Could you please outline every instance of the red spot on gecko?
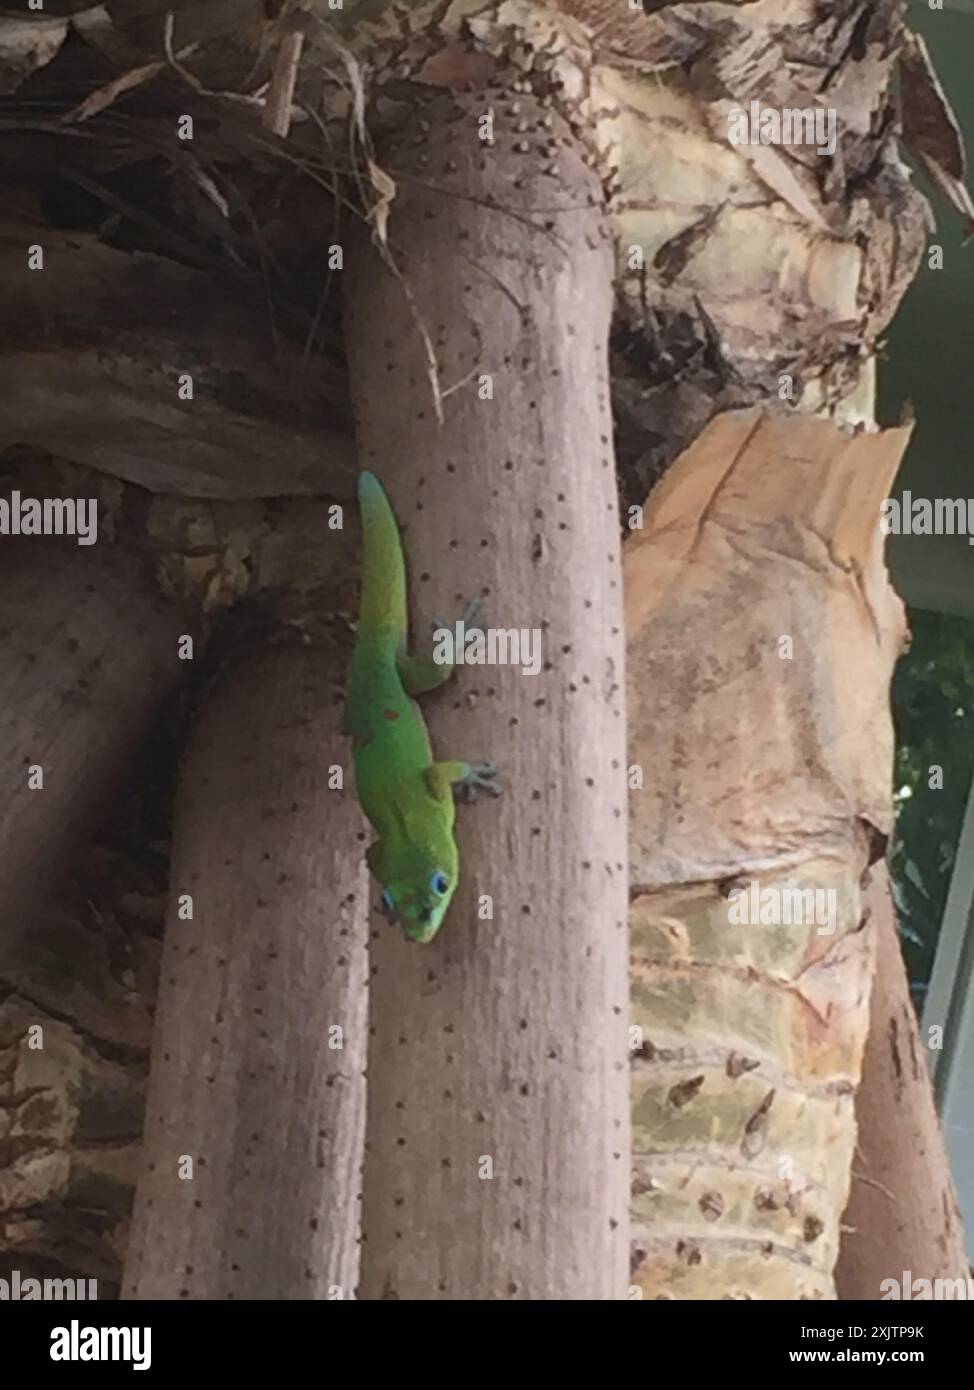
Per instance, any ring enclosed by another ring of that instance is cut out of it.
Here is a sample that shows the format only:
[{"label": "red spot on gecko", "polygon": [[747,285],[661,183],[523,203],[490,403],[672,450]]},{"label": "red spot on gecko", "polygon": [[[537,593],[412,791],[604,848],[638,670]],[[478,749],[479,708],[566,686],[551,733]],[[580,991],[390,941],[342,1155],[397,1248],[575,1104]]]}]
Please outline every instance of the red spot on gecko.
[{"label": "red spot on gecko", "polygon": [[397,721],[399,717],[399,713],[395,710],[388,709],[383,712],[386,719],[392,721]]}]

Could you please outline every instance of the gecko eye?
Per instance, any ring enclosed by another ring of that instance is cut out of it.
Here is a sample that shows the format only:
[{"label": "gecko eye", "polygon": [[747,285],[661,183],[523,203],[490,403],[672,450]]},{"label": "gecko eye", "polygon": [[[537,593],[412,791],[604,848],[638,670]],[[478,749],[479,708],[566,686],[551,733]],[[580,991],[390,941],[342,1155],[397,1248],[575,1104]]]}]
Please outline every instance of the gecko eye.
[{"label": "gecko eye", "polygon": [[437,872],[431,877],[430,884],[431,891],[439,896],[445,894],[448,888],[449,884],[448,878],[441,872]]},{"label": "gecko eye", "polygon": [[390,913],[395,912],[395,902],[391,893],[388,889],[384,889],[381,896],[382,906]]}]

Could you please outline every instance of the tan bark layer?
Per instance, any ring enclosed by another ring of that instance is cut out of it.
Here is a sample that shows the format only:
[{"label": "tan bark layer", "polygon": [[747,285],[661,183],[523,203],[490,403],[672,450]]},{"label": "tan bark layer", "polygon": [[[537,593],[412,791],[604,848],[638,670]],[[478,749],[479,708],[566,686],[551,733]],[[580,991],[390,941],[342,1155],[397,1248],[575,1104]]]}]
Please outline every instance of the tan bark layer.
[{"label": "tan bark layer", "polygon": [[[910,432],[846,433],[822,419],[774,419],[743,412],[718,418],[664,478],[626,550],[630,722],[633,1016],[640,1030],[633,1060],[633,1234],[635,1282],[650,1298],[833,1298],[833,1271],[855,1140],[854,1100],[867,1028],[875,936],[861,911],[860,876],[890,827],[892,732],[887,696],[891,671],[903,638],[902,606],[887,582],[878,514]],[[822,920],[736,921],[731,908],[754,890],[823,890]]]},{"label": "tan bark layer", "polygon": [[[185,754],[175,814],[170,900],[147,1104],[144,1167],[138,1187],[123,1288],[127,1298],[281,1299],[350,1297],[356,1282],[366,1023],[365,881],[361,820],[349,793],[329,787],[330,771],[346,762],[338,711],[340,658],[327,651],[274,647],[229,667],[206,697]],[[180,913],[180,899],[192,897],[192,920]]]},{"label": "tan bark layer", "polygon": [[[389,232],[404,284],[364,251],[348,274],[346,335],[363,462],[386,480],[405,533],[414,632],[422,642],[436,613],[451,617],[471,595],[485,597],[487,626],[541,632],[541,670],[533,676],[510,664],[460,670],[453,687],[425,703],[437,756],[495,761],[504,784],[502,800],[458,811],[461,883],[439,937],[420,949],[383,924],[374,937],[362,1292],[368,1298],[477,1299],[613,1298],[624,1294],[629,1139],[625,1081],[626,1003],[624,724],[621,584],[606,357],[611,295],[611,255],[599,209],[599,189],[562,128],[550,178],[538,176],[542,143],[522,134],[545,115],[534,102],[492,93],[494,144],[477,138],[481,101],[437,98],[379,156],[399,186]],[[439,364],[444,424],[438,425],[420,320]]]},{"label": "tan bark layer", "polygon": [[878,959],[872,995],[869,1037],[864,1055],[862,1080],[856,1103],[858,1140],[836,1274],[839,1297],[845,1300],[875,1300],[882,1297],[881,1281],[893,1279],[904,1285],[904,1271],[910,1271],[913,1281],[968,1278],[970,1271],[961,1217],[926,1061],[900,949],[894,908],[884,867],[877,866],[866,899],[877,925]]},{"label": "tan bark layer", "polygon": [[[186,620],[160,596],[140,556],[103,541],[85,547],[56,537],[0,537],[0,845],[0,940],[9,940],[28,927],[31,915],[70,865],[70,858],[108,810],[130,762],[189,664],[178,659],[178,637],[187,631]],[[28,773],[33,766],[43,770],[43,789],[31,789]]]}]

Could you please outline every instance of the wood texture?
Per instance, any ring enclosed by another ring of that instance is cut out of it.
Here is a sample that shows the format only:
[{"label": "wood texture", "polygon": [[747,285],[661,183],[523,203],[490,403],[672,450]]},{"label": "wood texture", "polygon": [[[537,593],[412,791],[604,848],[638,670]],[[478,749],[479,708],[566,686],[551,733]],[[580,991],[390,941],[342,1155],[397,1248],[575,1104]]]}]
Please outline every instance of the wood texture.
[{"label": "wood texture", "polygon": [[[351,1297],[357,1275],[366,1019],[365,882],[361,819],[350,792],[329,788],[330,768],[344,766],[346,751],[339,735],[335,654],[283,648],[257,653],[226,671],[206,699],[185,755],[175,816],[170,898],[147,1104],[144,1165],[137,1192],[123,1288],[126,1298],[283,1299]],[[183,894],[193,897],[192,921],[179,914]],[[192,1177],[179,1176],[184,1156],[192,1160]]]},{"label": "wood texture", "polygon": [[[150,254],[116,252],[89,235],[7,220],[0,223],[0,258],[21,271],[8,274],[0,301],[0,359],[6,388],[0,395],[0,449],[15,443],[54,453],[160,492],[200,497],[254,497],[351,491],[355,469],[342,377],[316,359],[305,372],[301,348],[278,339],[265,302],[209,275]],[[44,246],[45,269],[28,271],[27,252],[30,245]],[[180,399],[180,377],[193,379],[193,399]]]},{"label": "wood texture", "polygon": [[[598,186],[556,121],[562,142],[554,178],[537,179],[540,140],[527,142],[517,124],[545,114],[527,99],[517,111],[503,95],[495,101],[495,143],[488,151],[478,136],[479,101],[435,99],[380,156],[399,185],[390,230],[402,282],[365,249],[349,274],[347,333],[362,462],[385,478],[405,533],[414,631],[422,642],[436,613],[451,617],[469,596],[484,596],[487,627],[540,631],[542,668],[533,676],[512,665],[462,668],[454,685],[425,703],[437,756],[494,761],[501,771],[503,798],[458,812],[462,880],[445,924],[434,943],[417,950],[384,925],[374,935],[362,1294],[369,1298],[476,1299],[611,1298],[625,1294],[628,1137],[626,1090],[625,757],[621,583],[606,357],[611,294],[611,256],[600,213]],[[438,425],[418,322],[425,324],[440,367],[445,423]],[[489,400],[480,373],[493,381]]]},{"label": "wood texture", "polygon": [[[0,537],[0,844],[0,943],[20,935],[109,809],[129,764],[188,667],[176,654],[179,635],[193,629],[158,592],[142,559],[121,546],[101,542],[83,547],[61,537]],[[43,788],[32,789],[27,776],[31,767],[42,769]]]}]

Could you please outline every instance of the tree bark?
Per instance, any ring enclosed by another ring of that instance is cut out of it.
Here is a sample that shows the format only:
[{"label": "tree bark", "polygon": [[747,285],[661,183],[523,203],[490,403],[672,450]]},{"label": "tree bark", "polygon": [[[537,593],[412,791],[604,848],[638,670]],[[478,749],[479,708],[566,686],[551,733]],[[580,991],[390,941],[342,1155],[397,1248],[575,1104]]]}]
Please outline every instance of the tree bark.
[{"label": "tree bark", "polygon": [[[391,226],[401,282],[371,252],[359,254],[346,292],[348,348],[362,459],[386,479],[403,528],[415,631],[421,642],[434,615],[474,595],[485,596],[488,624],[540,632],[542,667],[533,677],[512,665],[458,672],[455,685],[427,703],[435,755],[496,762],[505,785],[501,801],[458,812],[462,882],[438,938],[419,949],[383,926],[374,941],[362,1291],[367,1298],[562,1299],[622,1297],[625,1288],[627,1155],[624,721],[621,586],[607,369],[612,260],[599,207],[601,190],[558,121],[559,152],[542,192],[517,124],[545,117],[531,98],[518,103],[494,96],[494,144],[487,156],[477,135],[478,101],[438,98],[408,119],[381,159],[399,186]],[[444,424],[438,425],[420,320],[439,364]]]},{"label": "tree bark", "polygon": [[[0,946],[22,932],[81,844],[107,810],[133,756],[188,666],[178,658],[178,637],[187,630],[186,620],[156,589],[140,557],[121,546],[102,543],[85,548],[53,537],[0,537],[0,775],[5,792],[0,802]],[[32,767],[43,772],[43,788],[30,786]]]},{"label": "tree bark", "polygon": [[[790,6],[786,23],[771,5],[695,7],[691,16],[686,5],[650,6],[634,16],[609,0],[561,0],[558,6],[526,7],[518,25],[510,24],[510,6],[486,6],[474,17],[461,15],[463,7],[401,6],[388,15],[380,45],[359,21],[385,10],[381,0],[364,0],[349,13],[349,41],[374,74],[394,65],[398,78],[461,87],[493,73],[491,80],[504,91],[530,91],[583,132],[586,148],[597,153],[603,188],[614,190],[613,222],[617,237],[617,284],[624,309],[616,334],[616,418],[627,495],[642,498],[649,482],[693,439],[713,413],[754,399],[792,400],[800,411],[828,411],[848,419],[869,416],[872,370],[868,357],[913,274],[927,230],[925,205],[911,185],[897,149],[897,121],[890,96],[892,69],[902,49],[902,6],[860,3],[840,6],[830,23],[822,25],[818,0]],[[280,492],[318,491],[321,485],[338,493],[337,478],[319,479],[320,438],[327,439],[326,458],[350,469],[347,442],[341,438],[342,408],[329,386],[317,395],[296,429],[296,410],[301,403],[280,385],[304,372],[300,352],[281,349],[279,381],[267,385],[268,336],[272,331],[262,313],[225,318],[202,275],[146,255],[118,256],[86,237],[43,229],[41,238],[48,253],[43,276],[13,276],[6,305],[12,333],[23,351],[5,366],[9,400],[19,396],[17,411],[6,415],[0,400],[0,434],[33,440],[160,489],[249,497],[274,489]],[[427,579],[420,556],[440,554],[439,542],[446,533],[459,542],[482,539],[478,518],[496,516],[507,526],[500,538],[504,572],[494,592],[512,594],[536,585],[536,571],[553,566],[567,593],[560,616],[571,652],[557,650],[583,673],[569,691],[583,715],[566,722],[565,746],[573,756],[597,750],[601,732],[586,701],[595,699],[587,683],[602,652],[582,621],[592,622],[592,612],[580,613],[579,579],[602,571],[593,557],[601,544],[597,523],[605,497],[585,475],[585,441],[559,435],[562,422],[554,418],[561,409],[568,437],[591,408],[592,379],[580,384],[566,367],[582,349],[569,341],[551,372],[563,372],[560,393],[543,377],[549,366],[524,357],[523,376],[513,389],[517,410],[509,410],[511,394],[479,411],[497,413],[497,403],[509,416],[491,432],[464,402],[469,391],[462,368],[452,373],[452,362],[474,362],[510,353],[504,371],[519,370],[521,352],[511,351],[501,332],[484,336],[476,313],[473,350],[444,328],[456,323],[458,306],[489,282],[505,310],[529,294],[517,288],[516,276],[523,276],[523,215],[530,201],[521,171],[531,178],[538,207],[547,207],[571,189],[524,157],[552,115],[535,110],[532,96],[518,117],[515,148],[489,152],[494,170],[507,169],[513,175],[490,195],[494,207],[464,208],[466,240],[450,248],[447,289],[424,290],[420,305],[433,347],[445,364],[441,384],[454,389],[444,402],[450,431],[436,432],[427,395],[427,355],[398,345],[386,354],[382,342],[416,332],[416,320],[392,289],[367,286],[360,302],[372,313],[360,338],[359,398],[371,392],[363,438],[371,437],[376,448],[414,448],[394,497],[417,502],[409,528],[421,544],[413,554],[413,579]],[[379,947],[380,984],[387,1010],[379,1016],[373,1061],[384,1069],[395,1058],[389,1083],[381,1074],[373,1079],[385,1136],[413,1094],[421,1096],[407,1128],[394,1131],[412,1146],[407,1183],[397,1188],[396,1154],[385,1153],[376,1168],[375,1198],[370,1201],[381,1248],[366,1285],[388,1294],[430,1287],[431,1270],[452,1236],[446,1229],[449,1216],[428,1222],[423,1207],[430,1175],[422,1171],[424,1156],[431,1166],[453,1162],[449,1154],[424,1151],[429,1146],[420,1084],[431,1088],[455,1067],[455,1054],[437,1047],[437,1029],[469,1030],[469,1020],[483,1021],[489,1055],[479,1063],[464,1056],[464,1089],[458,1090],[446,1080],[438,1106],[428,1107],[455,1152],[458,1143],[479,1154],[491,1118],[481,1105],[486,1085],[499,1082],[505,1096],[527,1071],[525,1106],[543,1073],[538,1027],[527,1009],[517,1013],[518,989],[544,988],[538,1017],[566,1029],[564,1014],[604,1012],[604,1002],[614,989],[615,956],[606,964],[605,994],[598,996],[599,980],[582,978],[573,951],[593,949],[593,959],[604,949],[576,919],[592,905],[566,867],[543,903],[549,953],[529,934],[489,962],[488,970],[468,952],[457,959],[449,954],[447,940],[419,957],[402,956],[397,943],[383,940]],[[550,1243],[548,1229],[540,1233],[560,1264],[557,1275],[550,1275],[539,1253],[524,1257],[516,1243],[530,1243],[538,1228],[525,1220],[515,1192],[486,1212],[496,1182],[450,1186],[450,1173],[437,1171],[446,1212],[459,1193],[474,1221],[484,1217],[468,1254],[449,1252],[446,1269],[436,1269],[436,1292],[473,1288],[546,1297],[549,1289],[589,1290],[579,1260],[590,1256],[585,1245],[612,1202],[601,1192],[594,1199],[595,1106],[574,1103],[583,1094],[582,1070],[592,1087],[606,1068],[606,1035],[585,1034],[568,1045],[581,1068],[561,1118],[562,1092],[548,1079],[538,1110],[538,1127],[551,1123],[556,1131],[554,1222],[558,1239]],[[781,1227],[797,1255],[790,1263],[803,1277],[815,1266],[802,1289],[812,1295],[831,1289],[817,1250],[819,1213],[785,1180],[785,1186],[744,1192],[773,1214],[764,1216],[765,1232],[773,1229],[768,1280],[758,1259],[766,1243],[745,1251],[745,1260],[738,1270],[710,1261],[711,1246],[686,1238],[688,1214],[709,1229],[719,1216],[712,1193],[687,1184],[671,1215],[679,1232],[675,1267],[667,1274],[659,1262],[641,1286],[661,1292],[687,1292],[695,1277],[705,1290],[795,1290],[801,1281],[787,1283],[789,1257],[781,1252]],[[699,951],[710,929],[700,922],[700,900],[677,889],[673,899],[665,894],[689,865],[693,875],[700,869],[682,828],[690,779],[683,760],[693,758],[680,731],[669,727],[649,736],[639,733],[640,752],[649,747],[660,786],[674,793],[653,833],[637,833],[635,919],[639,945],[651,955],[673,924],[690,925],[690,948]],[[731,826],[720,848],[736,872],[744,858],[739,818],[723,822],[720,794],[735,807],[743,785],[758,838],[766,831],[773,853],[801,845],[793,817],[775,800],[774,789],[782,782],[776,760],[787,761],[793,747],[806,750],[807,729],[834,712],[834,696],[825,686],[807,724],[795,716],[795,704],[783,711],[772,694],[767,705],[775,713],[766,728],[754,717],[754,728],[770,735],[758,743],[770,750],[762,782],[742,770],[741,740],[731,735],[708,769],[722,792],[711,794],[700,774],[700,804],[713,809],[713,821]],[[193,39],[203,45],[192,55],[192,69],[209,88],[218,88],[248,69],[260,48],[266,61],[273,54],[266,18],[276,8],[258,0],[227,0],[203,13],[188,0],[176,4],[176,47]],[[754,96],[780,107],[834,105],[840,117],[836,159],[819,160],[810,151],[731,147],[728,139],[729,106],[746,106]],[[858,748],[844,747],[848,770],[834,776],[839,814],[820,793],[835,769],[820,777],[810,801],[825,839],[829,812],[842,831],[843,928],[858,921],[854,867],[876,848],[867,825],[882,800],[857,761]],[[726,999],[687,971],[699,991],[699,1002],[679,967],[673,971],[670,992],[651,999],[650,1019],[678,1012],[687,997],[693,1015],[689,1041],[677,1060],[691,1067],[673,1082],[658,1112],[684,1136],[700,1112],[690,1091],[678,1089],[682,1080],[696,1083],[695,1028],[724,1027]],[[500,677],[488,685],[488,702],[502,700],[520,724],[485,737],[483,752],[531,774],[542,758],[552,761],[553,725],[542,724],[544,712],[564,713],[554,697],[540,710]],[[678,718],[699,719],[698,748],[711,753],[711,730],[737,710],[711,718],[709,678],[691,652],[681,613],[696,621],[696,597],[677,594],[662,616],[664,641],[679,670],[689,670],[688,693],[672,700]],[[562,811],[590,815],[578,788],[559,787],[557,831],[521,812],[511,823],[513,832],[536,834],[534,859],[500,838],[485,836],[483,862],[536,872],[536,864],[557,862],[545,837],[563,833]],[[867,970],[866,953],[850,932],[849,955],[841,959],[835,997],[851,1006],[838,1043],[821,1065],[838,1066],[824,1085],[848,1086],[861,1040],[862,1001],[854,987],[857,969]],[[442,147],[442,132],[413,129],[416,152],[403,168],[405,180],[396,190],[393,229],[407,202],[417,224],[420,206],[436,219],[435,200],[425,206],[412,184],[429,180],[455,192],[455,173]],[[753,582],[738,588],[745,598],[735,607],[726,594],[706,590],[713,517],[708,503],[701,512],[696,557],[711,619],[700,627],[696,647],[700,653],[726,628],[729,633],[755,594]],[[533,418],[548,439],[556,438],[557,460],[544,459],[535,477],[554,480],[554,487],[530,486],[507,469],[522,471],[524,459],[500,453],[511,418]],[[519,1162],[525,1154],[527,1176],[514,1177],[533,1213],[547,1177],[535,1139],[526,1140],[518,1128],[518,1115],[529,1128],[537,1117],[512,1110],[497,1130],[508,1154]],[[127,44],[146,45],[141,57],[161,57],[162,16],[172,0],[140,0],[134,21],[127,12],[133,7],[109,4]],[[836,1113],[829,1120],[834,1137],[823,1185],[828,1188],[828,1215],[820,1245],[834,1249],[834,1220],[849,1133],[847,1091],[837,1092]],[[586,1142],[582,1172],[572,1190],[580,1207],[592,1203],[572,1242],[564,1231],[571,1175],[566,1177],[566,1132],[579,1123]],[[751,1069],[757,1080],[792,1062],[767,1056],[756,1071],[748,1066],[756,1057],[732,1051],[728,1077],[737,1081],[728,1112],[739,1118]],[[636,1120],[642,1126],[645,1116],[639,1113],[649,1088],[674,1064],[673,1047],[645,1051],[637,1063]],[[343,129],[347,113],[347,73],[344,67],[326,82],[316,63],[309,75],[316,108],[321,86],[339,98],[331,109]],[[773,1139],[782,1111],[780,1095],[763,1111],[770,1090],[755,1093],[745,1129],[750,1144],[766,1119]],[[441,698],[433,732],[462,733],[471,711],[460,711],[458,696]],[[456,459],[473,450],[486,464],[484,476],[467,483],[470,506],[457,495]],[[553,256],[555,240],[568,249],[577,244],[564,234],[566,219],[579,218],[573,236],[589,212],[539,216]],[[796,572],[805,576],[815,633],[815,576],[823,567],[821,553],[802,545]],[[564,555],[546,553],[566,537],[549,519],[555,497],[583,565],[574,570]],[[205,388],[190,409],[170,394],[177,372],[189,371]],[[796,527],[809,542],[794,506],[789,522],[783,503],[772,552],[787,553]],[[578,29],[564,43],[558,8],[585,21],[599,35],[594,54]],[[399,122],[399,83],[389,83],[373,103],[393,126]],[[639,687],[651,716],[656,717],[650,693],[671,678],[664,662]],[[153,344],[147,359],[140,334],[127,334],[132,302],[137,304]],[[553,308],[541,325],[549,336],[568,332],[577,326]],[[413,1060],[403,1064],[406,1033],[392,1029],[396,1006],[416,1025],[408,1038]],[[585,300],[586,270],[577,280],[579,320],[584,328],[597,315]],[[637,1198],[668,1189],[655,1174],[637,1176]],[[413,243],[443,253],[435,226],[420,227]],[[819,985],[833,978],[819,970],[821,963],[803,961],[804,984]],[[519,568],[514,542],[529,529],[533,560]],[[430,1020],[415,1020],[424,991],[445,990],[430,1007]],[[21,160],[29,164],[34,148],[18,129],[7,143],[21,149]],[[879,650],[896,625],[881,600]],[[502,229],[484,255],[482,225],[494,218]],[[18,224],[7,238],[14,260],[23,254],[25,238]],[[424,492],[425,466],[438,470],[436,497],[432,503]],[[445,1105],[459,1094],[465,1115],[446,1124]],[[645,978],[637,964],[633,993],[642,1012],[645,1001]],[[713,854],[702,876],[706,897],[716,881]],[[943,140],[942,122],[921,122],[934,144]],[[870,669],[865,702],[870,710],[880,683]],[[400,380],[404,362],[415,370],[408,400]],[[861,583],[857,551],[853,548],[846,579]],[[481,110],[467,112],[465,126],[451,128],[464,140]],[[773,1016],[782,1053],[789,1051],[781,1014]],[[791,467],[790,445],[776,461],[779,479]],[[759,662],[762,634],[748,647],[747,662]],[[484,189],[474,181],[459,189],[461,202]],[[788,564],[780,574],[782,595],[793,592]],[[52,372],[62,387],[56,412],[50,394]],[[499,319],[512,343],[523,326],[512,315],[510,329]],[[409,962],[399,992],[389,973]],[[720,659],[736,680],[741,672],[725,650]],[[657,1216],[663,1203],[649,1196],[644,1215]],[[40,325],[40,332],[23,342],[23,323]],[[731,571],[726,554],[713,564],[721,575]],[[577,844],[569,839],[559,852],[568,862]],[[818,502],[813,489],[803,496],[810,514]],[[885,734],[880,720],[875,746],[885,753]],[[288,458],[281,461],[281,431],[287,429]],[[459,549],[447,578],[460,577]],[[212,156],[221,167],[232,140]],[[418,1253],[410,1266],[402,1248],[409,1243]],[[927,100],[911,100],[913,110],[930,111]],[[134,61],[127,52],[116,71],[127,71]],[[375,187],[381,186],[381,168],[369,169]],[[529,1025],[523,1040],[515,1030],[521,1018]],[[411,285],[427,282],[410,266]],[[68,307],[58,314],[52,288]],[[476,1107],[485,1118],[474,1123],[467,1112]],[[226,140],[227,113],[221,119],[220,141]],[[495,560],[492,536],[483,559]],[[547,795],[547,783],[539,778],[534,791]],[[563,495],[557,492],[559,468],[565,475]],[[465,571],[457,592],[470,593]],[[457,254],[463,261],[466,279],[457,274]],[[799,1140],[810,1153],[815,1135]],[[556,680],[547,670],[534,684]],[[762,696],[752,697],[751,710],[760,710]],[[408,1230],[396,1219],[401,1211],[410,1223]],[[156,117],[168,132],[169,114]],[[871,633],[859,634],[868,652]],[[560,967],[549,981],[553,956]],[[519,1266],[506,1284],[504,1270]],[[467,869],[479,857],[466,852]],[[398,388],[381,399],[391,380]],[[557,914],[568,897],[565,921]],[[431,598],[428,610],[446,606]],[[843,699],[858,708],[844,686]],[[653,863],[657,846],[664,866]],[[527,891],[538,896],[533,876]],[[497,317],[497,304],[491,303],[487,313]],[[524,982],[507,979],[520,970]]]},{"label": "tree bark", "polygon": [[[626,551],[630,718],[633,1016],[640,1031],[633,1060],[633,1224],[635,1283],[651,1298],[834,1298],[833,1272],[855,1141],[854,1099],[867,1032],[874,932],[861,910],[860,877],[890,829],[893,736],[888,703],[889,678],[904,635],[902,606],[888,584],[878,517],[910,432],[844,434],[823,419],[771,419],[751,411],[720,417],[666,475]],[[810,913],[783,909],[795,891],[822,893]]]},{"label": "tree bark", "polygon": [[[44,246],[44,270],[8,276],[0,302],[0,357],[6,387],[0,397],[0,449],[15,442],[60,455],[159,492],[211,498],[323,493],[349,486],[355,470],[345,385],[341,372],[316,356],[307,372],[302,347],[279,337],[270,344],[266,304],[230,281],[145,253],[123,253],[102,244],[95,236],[6,219],[0,225],[0,254],[10,265],[25,265],[29,245]],[[185,378],[192,378],[192,400],[179,396]]]},{"label": "tree bark", "polygon": [[839,1297],[845,1300],[875,1300],[882,1297],[882,1282],[892,1278],[903,1284],[908,1270],[913,1280],[968,1279],[970,1267],[959,1208],[898,939],[895,912],[884,866],[877,866],[866,898],[877,926],[878,958],[872,996],[870,1027],[857,1103],[858,1141],[836,1275]]},{"label": "tree bark", "polygon": [[274,647],[226,668],[206,698],[186,752],[177,799],[169,908],[147,1104],[144,1166],[137,1193],[123,1287],[127,1298],[280,1299],[351,1297],[357,1276],[360,1174],[364,1097],[366,981],[366,890],[362,824],[350,792],[330,789],[329,776],[346,758],[339,735],[337,659],[333,651]]}]

